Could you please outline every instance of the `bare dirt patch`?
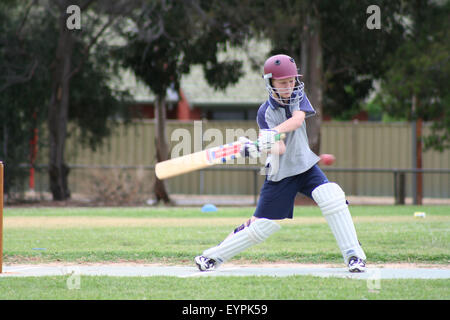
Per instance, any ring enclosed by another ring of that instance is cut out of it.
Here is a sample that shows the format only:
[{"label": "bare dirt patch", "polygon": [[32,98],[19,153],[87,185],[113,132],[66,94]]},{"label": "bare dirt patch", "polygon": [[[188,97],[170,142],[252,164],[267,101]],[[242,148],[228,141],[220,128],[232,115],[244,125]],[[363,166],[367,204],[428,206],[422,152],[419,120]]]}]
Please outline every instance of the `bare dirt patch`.
[{"label": "bare dirt patch", "polygon": [[4,219],[4,227],[9,228],[68,228],[109,227],[160,227],[169,226],[174,227],[220,225],[238,224],[242,223],[242,218],[213,218],[209,219],[201,218],[131,218],[121,217],[117,218],[105,217],[8,217]]},{"label": "bare dirt patch", "polygon": [[[8,217],[4,218],[4,224],[5,228],[75,228],[102,227],[166,227],[207,226],[220,226],[237,225],[243,223],[245,219],[239,218],[138,218],[116,217],[90,217],[86,216],[76,217]],[[388,217],[353,217],[355,223],[390,222],[407,222],[414,221],[415,217],[399,216],[392,216]],[[325,219],[321,216],[317,217],[299,217],[292,220],[286,220],[278,222],[282,225],[315,224],[319,224],[326,223]],[[426,218],[427,221],[438,221],[445,222],[450,221],[450,217],[439,216]]]}]

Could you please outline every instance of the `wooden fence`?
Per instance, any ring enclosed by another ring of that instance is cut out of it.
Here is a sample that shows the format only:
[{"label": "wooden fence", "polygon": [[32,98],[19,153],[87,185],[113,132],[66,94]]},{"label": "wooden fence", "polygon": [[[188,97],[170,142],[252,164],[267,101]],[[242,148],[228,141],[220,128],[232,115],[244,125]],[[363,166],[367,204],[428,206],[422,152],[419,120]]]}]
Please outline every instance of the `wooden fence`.
[{"label": "wooden fence", "polygon": [[[143,192],[150,193],[154,177],[150,166],[155,165],[155,130],[153,121],[137,121],[127,127],[121,124],[95,153],[77,142],[78,131],[73,131],[67,142],[66,162],[74,166],[69,177],[70,189],[75,193],[86,192],[87,186],[98,180],[110,183],[127,178],[133,181],[138,181]],[[412,131],[409,123],[346,122],[323,122],[321,134],[321,153],[334,153],[337,162],[329,168],[361,168],[408,169],[412,167]],[[196,151],[200,149],[234,141],[243,134],[255,139],[258,132],[255,121],[206,121],[188,122],[168,121],[167,134],[171,150],[174,155]],[[167,180],[170,193],[185,194],[254,194],[254,176],[252,171],[238,171],[204,171],[191,173]],[[328,179],[339,183],[349,195],[393,196],[394,192],[393,174],[389,172],[328,172]],[[423,174],[423,197],[450,198],[450,174]],[[450,169],[450,151],[441,152],[428,151],[423,154],[423,168],[436,169]],[[406,174],[406,194],[411,195],[411,174]],[[47,178],[44,171],[43,177],[39,177],[39,187],[43,189],[47,188]],[[91,166],[110,166],[110,169],[85,169]],[[257,175],[257,185],[261,186],[265,176]],[[263,161],[246,163],[252,166],[263,166]],[[229,168],[246,167],[241,164],[232,164]],[[115,166],[132,166],[128,169],[120,169]],[[425,135],[428,130],[426,123],[424,129]],[[140,166],[139,170],[133,169]]]}]

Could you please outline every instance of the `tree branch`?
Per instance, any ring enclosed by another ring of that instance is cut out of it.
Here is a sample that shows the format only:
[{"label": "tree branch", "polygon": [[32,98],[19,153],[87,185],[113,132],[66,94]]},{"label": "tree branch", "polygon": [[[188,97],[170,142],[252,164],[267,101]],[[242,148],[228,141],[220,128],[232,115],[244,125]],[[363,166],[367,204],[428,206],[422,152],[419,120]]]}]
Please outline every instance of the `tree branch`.
[{"label": "tree branch", "polygon": [[68,75],[67,77],[70,78],[80,71],[91,49],[97,42],[99,38],[108,27],[112,24],[115,19],[116,18],[111,18],[100,30],[91,40],[89,44],[84,48],[81,61],[78,65],[78,66],[73,69]]},{"label": "tree branch", "polygon": [[212,26],[216,26],[217,24],[215,20],[208,16],[198,3],[198,1],[196,0],[188,0],[187,2],[186,0],[187,6],[191,6],[200,16],[203,21]]},{"label": "tree branch", "polygon": [[9,82],[0,87],[0,92],[4,91],[5,90],[9,87],[17,84],[26,82],[30,80],[33,76],[38,65],[39,65],[38,60],[34,60],[32,67],[31,67],[29,72],[28,75],[24,76],[20,76],[14,77],[16,78]]},{"label": "tree branch", "polygon": [[84,4],[80,6],[80,10],[82,11],[88,8],[95,0],[87,0]]},{"label": "tree branch", "polygon": [[[97,33],[90,41],[87,46],[86,45],[84,49],[82,52],[82,57],[80,63],[69,73],[67,77],[70,78],[72,77],[79,72],[82,68],[88,56],[90,51],[94,45],[98,42],[98,40],[103,33],[120,18],[120,17],[125,16],[130,13],[133,9],[133,7],[129,6],[130,8],[119,15],[111,17],[109,19]],[[87,5],[92,3],[92,1],[89,1],[85,4]]]},{"label": "tree branch", "polygon": [[30,3],[29,3],[25,10],[25,14],[19,26],[19,27],[16,32],[16,36],[21,40],[22,40],[21,33],[23,29],[24,26],[32,7],[33,6],[36,4],[37,0],[34,0]]}]

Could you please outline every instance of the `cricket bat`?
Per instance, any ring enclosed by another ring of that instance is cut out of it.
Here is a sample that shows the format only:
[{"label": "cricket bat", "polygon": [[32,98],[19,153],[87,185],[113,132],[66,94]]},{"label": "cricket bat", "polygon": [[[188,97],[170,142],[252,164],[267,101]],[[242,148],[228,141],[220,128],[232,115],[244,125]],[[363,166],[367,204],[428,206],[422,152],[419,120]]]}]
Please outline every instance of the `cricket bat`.
[{"label": "cricket bat", "polygon": [[[169,178],[205,168],[209,166],[226,163],[228,161],[242,157],[241,152],[242,143],[238,141],[237,142],[231,143],[197,152],[191,154],[160,162],[156,164],[155,169],[156,176],[161,180]],[[284,133],[276,135],[276,141],[285,140],[285,134]],[[252,142],[257,145],[257,141]]]}]

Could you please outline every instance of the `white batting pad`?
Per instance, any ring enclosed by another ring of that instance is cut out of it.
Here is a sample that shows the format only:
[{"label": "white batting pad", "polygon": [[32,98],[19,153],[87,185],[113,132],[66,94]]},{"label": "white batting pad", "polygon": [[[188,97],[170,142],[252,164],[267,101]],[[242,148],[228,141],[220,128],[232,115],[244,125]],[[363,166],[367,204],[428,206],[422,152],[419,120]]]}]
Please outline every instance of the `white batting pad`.
[{"label": "white batting pad", "polygon": [[269,219],[261,218],[252,222],[249,227],[246,227],[221,243],[219,245],[206,250],[203,252],[203,256],[213,259],[220,264],[228,260],[237,254],[253,245],[260,243],[267,239],[272,234],[279,230],[281,227],[275,222]]},{"label": "white batting pad", "polygon": [[349,257],[356,256],[364,260],[366,259],[365,254],[359,243],[354,225],[346,201],[344,192],[338,184],[334,183],[325,183],[313,190],[312,195],[313,198],[320,208],[334,235],[344,258],[345,263],[347,264]]}]

